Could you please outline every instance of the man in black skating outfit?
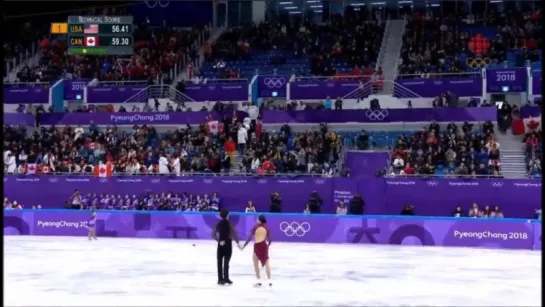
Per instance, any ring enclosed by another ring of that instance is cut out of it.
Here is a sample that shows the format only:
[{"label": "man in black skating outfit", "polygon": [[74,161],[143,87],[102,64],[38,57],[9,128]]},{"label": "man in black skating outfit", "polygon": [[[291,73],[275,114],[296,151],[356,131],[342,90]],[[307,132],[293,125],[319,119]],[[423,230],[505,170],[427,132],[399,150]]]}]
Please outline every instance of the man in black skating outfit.
[{"label": "man in black skating outfit", "polygon": [[217,253],[218,285],[232,284],[233,282],[229,278],[229,264],[232,253],[232,241],[233,239],[240,245],[237,233],[235,227],[228,220],[229,212],[225,209],[221,209],[220,214],[221,220],[216,225],[212,234],[213,238],[218,242]]}]

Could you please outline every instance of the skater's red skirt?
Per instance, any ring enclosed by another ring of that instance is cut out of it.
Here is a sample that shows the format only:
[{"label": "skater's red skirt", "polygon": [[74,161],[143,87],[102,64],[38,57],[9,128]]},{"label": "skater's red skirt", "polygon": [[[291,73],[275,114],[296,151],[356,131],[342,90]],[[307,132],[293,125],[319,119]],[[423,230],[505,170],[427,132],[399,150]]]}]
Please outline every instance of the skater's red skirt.
[{"label": "skater's red skirt", "polygon": [[268,246],[266,242],[264,240],[263,242],[255,243],[254,246],[254,252],[256,256],[263,266],[265,265],[269,258],[268,251]]}]

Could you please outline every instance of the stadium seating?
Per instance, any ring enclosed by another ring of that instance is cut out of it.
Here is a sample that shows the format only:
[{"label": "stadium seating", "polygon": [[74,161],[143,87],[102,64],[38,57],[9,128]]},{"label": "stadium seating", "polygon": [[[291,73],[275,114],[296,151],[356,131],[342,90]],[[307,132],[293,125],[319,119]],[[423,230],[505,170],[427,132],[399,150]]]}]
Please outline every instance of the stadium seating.
[{"label": "stadium seating", "polygon": [[405,31],[401,57],[402,61],[399,66],[399,74],[450,73],[477,71],[483,67],[496,68],[530,66],[534,68],[541,68],[542,55],[541,51],[543,40],[539,23],[539,13],[535,11],[522,12],[518,11],[505,14],[493,11],[481,12],[475,12],[471,15],[461,15],[456,18],[450,16],[440,16],[436,18],[427,18],[416,13],[408,23]]},{"label": "stadium seating", "polygon": [[[321,25],[306,23],[291,28],[288,20],[276,25],[265,23],[258,24],[250,28],[229,29],[212,48],[211,53],[201,72],[204,77],[211,79],[225,78],[223,70],[228,69],[237,72],[238,77],[249,79],[257,73],[261,75],[333,75],[351,72],[355,66],[366,68],[374,67],[382,39],[385,24],[367,19],[368,15],[357,11],[354,19],[344,19],[339,15],[333,16],[331,24]],[[359,50],[366,50],[363,54],[352,51],[352,35],[356,37],[355,44]]]}]

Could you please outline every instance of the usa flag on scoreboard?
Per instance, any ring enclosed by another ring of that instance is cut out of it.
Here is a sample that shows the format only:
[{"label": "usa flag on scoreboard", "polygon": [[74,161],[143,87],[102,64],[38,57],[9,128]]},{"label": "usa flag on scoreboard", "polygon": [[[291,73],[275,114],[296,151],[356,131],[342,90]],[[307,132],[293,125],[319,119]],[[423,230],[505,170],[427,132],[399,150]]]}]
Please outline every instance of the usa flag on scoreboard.
[{"label": "usa flag on scoreboard", "polygon": [[84,26],[84,34],[98,34],[99,32],[99,28],[97,24],[87,24],[85,25]]}]

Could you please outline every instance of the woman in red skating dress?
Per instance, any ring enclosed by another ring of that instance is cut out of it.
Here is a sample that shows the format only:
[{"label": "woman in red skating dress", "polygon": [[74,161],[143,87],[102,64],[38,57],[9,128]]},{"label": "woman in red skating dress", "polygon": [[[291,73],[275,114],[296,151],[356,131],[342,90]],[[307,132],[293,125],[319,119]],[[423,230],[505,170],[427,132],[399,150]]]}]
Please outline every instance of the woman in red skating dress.
[{"label": "woman in red skating dress", "polygon": [[252,230],[248,238],[242,248],[243,249],[247,246],[252,237],[255,236],[254,250],[253,257],[254,268],[257,281],[254,285],[256,287],[261,287],[262,285],[260,278],[260,272],[259,261],[263,267],[265,265],[267,277],[269,281],[269,286],[272,286],[271,279],[271,272],[268,253],[269,247],[271,243],[270,232],[266,224],[266,219],[264,215],[259,215],[257,223]]}]

